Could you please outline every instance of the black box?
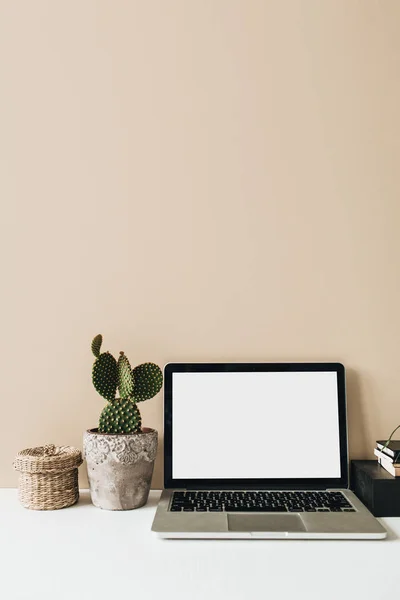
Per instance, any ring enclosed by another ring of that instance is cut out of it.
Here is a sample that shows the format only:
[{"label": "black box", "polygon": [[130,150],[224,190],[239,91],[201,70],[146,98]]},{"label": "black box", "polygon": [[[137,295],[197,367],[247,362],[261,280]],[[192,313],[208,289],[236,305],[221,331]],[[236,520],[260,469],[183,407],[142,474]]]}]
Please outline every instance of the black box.
[{"label": "black box", "polygon": [[377,460],[371,460],[365,461],[356,460],[351,461],[350,484],[351,488],[359,498],[376,517],[396,517],[400,516],[400,477],[394,477],[378,464]]}]

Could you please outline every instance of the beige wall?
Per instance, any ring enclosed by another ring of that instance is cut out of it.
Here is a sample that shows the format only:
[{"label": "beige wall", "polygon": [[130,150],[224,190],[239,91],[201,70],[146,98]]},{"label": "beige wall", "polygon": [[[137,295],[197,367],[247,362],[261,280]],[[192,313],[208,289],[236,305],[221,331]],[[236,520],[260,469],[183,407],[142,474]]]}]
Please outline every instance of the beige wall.
[{"label": "beige wall", "polygon": [[[132,362],[188,360],[342,360],[348,367],[351,456],[371,458],[374,439],[385,436],[400,420],[400,286],[399,281],[400,165],[400,3],[396,0],[349,0],[130,0],[109,1],[0,0],[1,306],[1,427],[0,486],[15,486],[12,458],[20,448],[50,442],[81,446],[82,430],[95,425],[103,403],[92,387],[90,341],[95,333],[104,333],[106,350],[125,350]],[[162,431],[162,395],[143,405],[144,422]],[[162,464],[158,461],[154,485],[160,486]],[[212,407],[205,401],[198,409],[209,411],[212,428]]]}]

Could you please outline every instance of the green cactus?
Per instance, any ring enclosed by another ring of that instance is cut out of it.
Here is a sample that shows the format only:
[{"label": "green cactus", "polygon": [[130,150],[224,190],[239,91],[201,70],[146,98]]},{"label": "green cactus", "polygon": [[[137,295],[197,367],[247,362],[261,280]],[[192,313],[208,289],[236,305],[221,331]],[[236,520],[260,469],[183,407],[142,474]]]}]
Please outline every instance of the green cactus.
[{"label": "green cactus", "polygon": [[99,433],[120,434],[134,433],[140,431],[141,427],[141,417],[140,412],[136,404],[128,399],[116,399],[106,405],[101,413],[99,421]]},{"label": "green cactus", "polygon": [[98,358],[100,355],[100,351],[102,343],[102,336],[103,335],[99,334],[92,340],[92,344],[91,346],[94,356]]},{"label": "green cactus", "polygon": [[115,399],[118,382],[118,372],[117,363],[114,357],[108,352],[106,352],[99,355],[94,362],[92,376],[94,386],[101,396],[110,401]]},{"label": "green cactus", "polygon": [[133,371],[134,379],[135,381],[133,393],[134,399],[138,402],[152,398],[160,391],[163,381],[163,377],[161,369],[155,363],[145,363],[136,367]]},{"label": "green cactus", "polygon": [[128,359],[122,351],[120,354],[118,361],[118,387],[121,398],[131,398],[133,393],[134,385],[134,378],[130,364]]},{"label": "green cactus", "polygon": [[[117,434],[141,432],[141,415],[136,403],[153,397],[162,389],[163,377],[161,369],[153,363],[144,363],[132,370],[128,358],[121,351],[118,361],[108,352],[101,353],[102,337],[100,333],[93,339],[91,347],[93,353],[96,358],[93,365],[92,378],[95,389],[109,402],[100,415],[99,432]],[[118,389],[120,397],[116,398],[117,389]]]}]

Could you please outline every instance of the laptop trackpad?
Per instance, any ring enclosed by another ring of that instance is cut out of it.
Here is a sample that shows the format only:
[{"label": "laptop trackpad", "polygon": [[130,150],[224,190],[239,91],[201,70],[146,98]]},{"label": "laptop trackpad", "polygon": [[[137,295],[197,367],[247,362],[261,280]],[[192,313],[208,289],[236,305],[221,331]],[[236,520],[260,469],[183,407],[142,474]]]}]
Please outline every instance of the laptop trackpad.
[{"label": "laptop trackpad", "polygon": [[228,529],[232,531],[251,532],[255,531],[266,532],[296,532],[307,531],[299,515],[283,515],[247,514],[228,514]]}]

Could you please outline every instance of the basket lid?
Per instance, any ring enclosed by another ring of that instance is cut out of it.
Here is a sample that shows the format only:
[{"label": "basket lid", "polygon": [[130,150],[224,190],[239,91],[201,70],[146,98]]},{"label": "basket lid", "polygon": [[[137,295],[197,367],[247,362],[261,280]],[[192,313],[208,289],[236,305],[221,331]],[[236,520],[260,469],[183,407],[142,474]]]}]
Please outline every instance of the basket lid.
[{"label": "basket lid", "polygon": [[20,451],[17,455],[14,462],[14,469],[21,472],[35,473],[58,472],[68,471],[79,466],[83,461],[81,451],[71,446],[56,446],[52,443],[47,445],[33,448],[28,448]]}]

